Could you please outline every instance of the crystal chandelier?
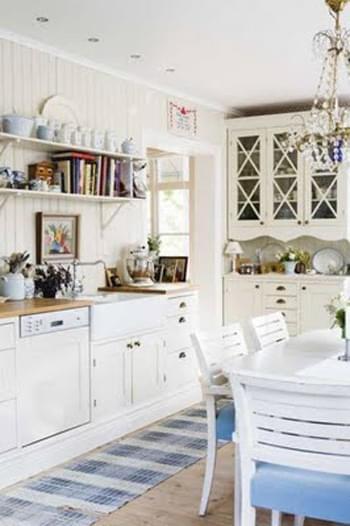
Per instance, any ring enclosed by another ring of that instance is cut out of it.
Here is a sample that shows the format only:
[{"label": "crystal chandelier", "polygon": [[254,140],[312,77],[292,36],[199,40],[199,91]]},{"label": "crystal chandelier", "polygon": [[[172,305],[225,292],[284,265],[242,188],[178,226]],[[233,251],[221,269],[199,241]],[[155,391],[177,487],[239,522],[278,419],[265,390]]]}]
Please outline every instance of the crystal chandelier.
[{"label": "crystal chandelier", "polygon": [[341,107],[338,97],[338,85],[341,67],[345,67],[346,72],[350,77],[350,31],[342,28],[340,21],[340,16],[345,6],[350,0],[326,0],[331,15],[334,20],[334,29],[322,31],[316,34],[313,41],[315,54],[322,59],[322,70],[313,105],[307,117],[297,116],[302,122],[295,122],[296,126],[289,134],[288,145],[291,151],[297,150],[304,154],[314,170],[334,170],[343,161],[350,146],[350,107]]}]

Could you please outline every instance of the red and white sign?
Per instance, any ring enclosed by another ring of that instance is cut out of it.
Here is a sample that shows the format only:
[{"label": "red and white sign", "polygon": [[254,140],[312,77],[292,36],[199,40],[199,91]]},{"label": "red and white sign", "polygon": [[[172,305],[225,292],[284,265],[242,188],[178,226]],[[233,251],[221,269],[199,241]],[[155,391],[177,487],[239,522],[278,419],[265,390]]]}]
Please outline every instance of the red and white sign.
[{"label": "red and white sign", "polygon": [[169,131],[178,135],[189,137],[195,137],[197,134],[197,110],[193,108],[189,108],[182,105],[176,102],[172,101],[168,101],[168,127]]}]

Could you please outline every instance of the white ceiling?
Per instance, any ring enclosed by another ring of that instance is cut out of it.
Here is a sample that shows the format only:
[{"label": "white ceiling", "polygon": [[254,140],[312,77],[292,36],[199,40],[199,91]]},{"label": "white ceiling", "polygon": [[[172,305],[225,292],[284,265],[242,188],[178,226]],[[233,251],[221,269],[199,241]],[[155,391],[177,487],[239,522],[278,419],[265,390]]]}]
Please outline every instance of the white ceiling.
[{"label": "white ceiling", "polygon": [[[0,25],[4,29],[117,70],[151,83],[227,108],[242,108],[304,101],[313,98],[321,66],[313,57],[311,44],[313,35],[317,30],[329,27],[331,22],[323,0],[50,0],[0,0]],[[50,23],[40,24],[34,20],[38,16],[48,16]],[[142,60],[135,62],[128,57],[132,53],[142,53]],[[101,40],[97,45],[87,42],[88,36],[98,36]],[[167,67],[177,68],[174,74],[164,72]],[[346,19],[350,16],[349,7]]]}]

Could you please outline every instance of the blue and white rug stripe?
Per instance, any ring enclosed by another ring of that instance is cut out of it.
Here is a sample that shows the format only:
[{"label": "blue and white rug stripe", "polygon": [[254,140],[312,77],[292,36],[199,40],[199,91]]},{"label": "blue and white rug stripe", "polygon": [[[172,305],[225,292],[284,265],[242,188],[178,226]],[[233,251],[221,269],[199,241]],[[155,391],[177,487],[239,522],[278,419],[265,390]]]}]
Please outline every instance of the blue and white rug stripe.
[{"label": "blue and white rug stripe", "polygon": [[105,514],[114,511],[186,467],[196,462],[206,454],[206,411],[200,406],[196,406],[122,439],[118,440],[42,475],[28,480],[14,487],[0,492],[0,526],[90,526]]}]

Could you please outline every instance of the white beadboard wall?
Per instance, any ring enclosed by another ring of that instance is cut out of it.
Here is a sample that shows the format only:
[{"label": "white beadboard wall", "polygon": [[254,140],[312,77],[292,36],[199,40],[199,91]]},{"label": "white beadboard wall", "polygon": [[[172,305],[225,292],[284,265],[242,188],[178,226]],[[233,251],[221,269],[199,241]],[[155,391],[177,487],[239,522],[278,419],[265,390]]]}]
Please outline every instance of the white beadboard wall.
[{"label": "white beadboard wall", "polygon": [[[6,39],[0,39],[0,114],[6,114],[14,109],[20,114],[31,116],[37,115],[44,100],[53,95],[60,94],[70,99],[77,106],[81,125],[103,130],[112,129],[117,132],[121,142],[127,136],[132,136],[142,150],[144,130],[153,130],[160,133],[167,130],[166,106],[168,94],[102,72]],[[125,246],[143,241],[146,233],[146,202],[123,206],[105,231],[101,230],[102,213],[106,218],[114,211],[113,205],[107,205],[50,199],[26,198],[11,197],[0,210],[0,256],[15,250],[28,249],[35,258],[35,212],[81,213],[81,260],[105,259],[110,266],[121,260]],[[219,145],[223,145],[223,114],[214,110],[198,107],[198,139],[204,142]],[[3,155],[0,164],[24,171],[28,163],[44,159],[46,154],[25,150],[18,146],[13,146]],[[102,269],[85,270],[87,290],[92,290],[104,280]]]}]

